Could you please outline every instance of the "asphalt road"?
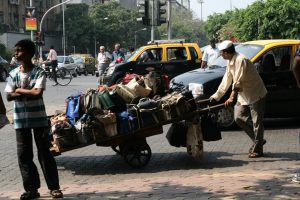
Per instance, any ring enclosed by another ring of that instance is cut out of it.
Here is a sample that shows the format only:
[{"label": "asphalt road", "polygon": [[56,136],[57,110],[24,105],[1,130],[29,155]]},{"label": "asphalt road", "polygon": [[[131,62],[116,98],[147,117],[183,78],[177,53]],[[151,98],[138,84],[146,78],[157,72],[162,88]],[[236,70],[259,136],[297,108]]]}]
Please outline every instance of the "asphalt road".
[{"label": "asphalt road", "polygon": [[[108,147],[100,147],[92,145],[64,153],[56,158],[62,188],[67,199],[300,199],[300,184],[291,183],[289,179],[299,167],[299,160],[300,156],[299,151],[300,147],[298,144],[299,120],[272,120],[266,121],[265,137],[267,141],[265,148],[265,157],[254,159],[247,158],[247,153],[251,143],[246,134],[238,129],[222,132],[223,139],[215,142],[204,142],[204,157],[197,161],[187,154],[185,148],[176,148],[169,145],[165,137],[166,132],[169,126],[164,126],[165,133],[146,138],[152,150],[152,156],[150,162],[145,168],[137,170],[131,168],[126,164],[121,156],[117,155]],[[22,191],[22,183],[17,163],[14,131],[11,124],[0,130],[0,199],[16,199]],[[57,110],[65,110],[65,98],[75,92],[97,87],[97,78],[90,76],[86,77],[82,76],[74,79],[69,86],[60,86],[52,87],[50,82],[44,95],[48,114]],[[48,199],[49,195],[39,165],[37,165],[41,175],[42,187],[40,191],[44,199]],[[2,91],[6,83],[0,83],[0,90]],[[7,109],[11,108],[12,104],[5,102]],[[35,159],[37,164],[37,155]]]}]

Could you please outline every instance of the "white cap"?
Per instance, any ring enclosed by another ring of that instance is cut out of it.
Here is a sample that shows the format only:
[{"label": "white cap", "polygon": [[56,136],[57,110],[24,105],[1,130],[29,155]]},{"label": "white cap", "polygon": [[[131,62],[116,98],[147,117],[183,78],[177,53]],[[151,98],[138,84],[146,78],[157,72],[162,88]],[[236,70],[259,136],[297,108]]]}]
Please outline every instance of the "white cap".
[{"label": "white cap", "polygon": [[224,41],[218,45],[218,49],[221,51],[227,49],[233,45],[233,42],[229,40],[226,40]]}]

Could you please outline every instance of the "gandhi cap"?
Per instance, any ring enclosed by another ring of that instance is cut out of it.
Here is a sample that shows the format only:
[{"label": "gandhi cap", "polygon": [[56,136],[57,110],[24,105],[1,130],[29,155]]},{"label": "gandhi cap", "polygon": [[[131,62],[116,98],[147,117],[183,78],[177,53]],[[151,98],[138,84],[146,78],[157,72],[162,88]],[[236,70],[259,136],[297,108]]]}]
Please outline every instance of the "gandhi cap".
[{"label": "gandhi cap", "polygon": [[226,40],[221,43],[220,44],[219,46],[218,44],[218,49],[221,51],[229,48],[232,47],[233,43],[233,42],[229,40]]}]

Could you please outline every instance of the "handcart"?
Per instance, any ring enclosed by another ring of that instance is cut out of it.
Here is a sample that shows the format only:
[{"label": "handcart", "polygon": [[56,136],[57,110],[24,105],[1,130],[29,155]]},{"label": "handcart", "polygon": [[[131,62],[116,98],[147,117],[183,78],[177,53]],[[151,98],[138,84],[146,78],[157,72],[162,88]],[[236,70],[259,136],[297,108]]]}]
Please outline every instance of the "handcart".
[{"label": "handcart", "polygon": [[143,128],[131,133],[126,134],[122,134],[109,137],[98,140],[96,139],[92,142],[85,144],[78,145],[73,147],[66,148],[62,148],[58,145],[50,150],[55,155],[59,155],[64,152],[84,147],[89,145],[96,144],[97,146],[110,147],[116,152],[124,158],[125,162],[129,164],[132,168],[140,168],[148,164],[150,160],[152,154],[151,149],[146,140],[146,136],[147,137],[164,133],[163,132],[162,125],[158,124],[158,125],[151,127]]},{"label": "handcart", "polygon": [[[123,157],[126,163],[128,163],[131,167],[136,168],[140,168],[148,164],[150,160],[152,154],[151,149],[146,140],[146,138],[155,135],[162,134],[163,130],[162,126],[165,125],[178,122],[183,120],[187,120],[191,121],[195,119],[195,118],[199,118],[202,113],[210,112],[211,110],[219,108],[224,106],[224,104],[221,104],[213,106],[208,106],[185,114],[177,118],[161,122],[152,126],[139,129],[137,131],[126,134],[118,134],[114,136],[103,138],[100,140],[94,137],[94,141],[89,143],[67,148],[62,148],[58,145],[54,148],[52,148],[52,153],[55,155],[59,155],[64,152],[84,147],[90,145],[95,144],[98,146],[106,147],[110,147],[117,153]],[[208,102],[208,100],[198,100],[197,103],[202,106]]]}]

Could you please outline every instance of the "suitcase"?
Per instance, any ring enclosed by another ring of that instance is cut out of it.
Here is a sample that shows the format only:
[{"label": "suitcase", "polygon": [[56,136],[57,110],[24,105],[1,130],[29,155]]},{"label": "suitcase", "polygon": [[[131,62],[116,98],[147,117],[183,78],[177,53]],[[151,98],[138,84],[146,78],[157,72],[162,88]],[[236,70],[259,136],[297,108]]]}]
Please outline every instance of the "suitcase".
[{"label": "suitcase", "polygon": [[139,98],[135,95],[133,91],[130,90],[127,86],[122,84],[118,84],[115,89],[114,92],[115,92],[128,104],[133,103],[135,99]]},{"label": "suitcase", "polygon": [[156,101],[149,98],[144,98],[140,99],[138,104],[137,105],[140,115],[140,123],[141,127],[146,127],[154,125],[159,123],[158,111],[158,105]]}]

